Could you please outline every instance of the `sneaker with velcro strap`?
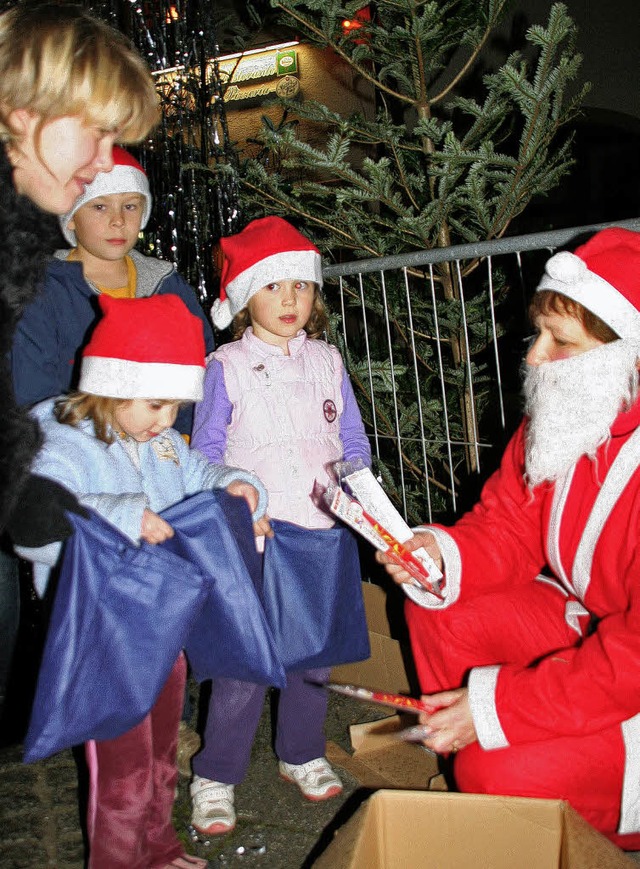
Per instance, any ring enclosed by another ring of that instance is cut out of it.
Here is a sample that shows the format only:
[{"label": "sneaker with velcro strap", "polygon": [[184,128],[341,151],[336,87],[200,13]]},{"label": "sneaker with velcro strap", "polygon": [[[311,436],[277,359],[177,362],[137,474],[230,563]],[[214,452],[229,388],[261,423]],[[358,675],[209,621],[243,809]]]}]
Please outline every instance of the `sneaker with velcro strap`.
[{"label": "sneaker with velcro strap", "polygon": [[279,760],[279,772],[282,779],[297,785],[305,798],[312,801],[319,801],[326,800],[341,793],[343,789],[342,783],[324,756],[298,765],[290,764]]},{"label": "sneaker with velcro strap", "polygon": [[227,833],[234,829],[236,822],[236,816],[234,804],[234,786],[195,775],[190,786],[190,793],[192,801],[192,810],[191,825],[197,832],[208,835],[217,835]]}]

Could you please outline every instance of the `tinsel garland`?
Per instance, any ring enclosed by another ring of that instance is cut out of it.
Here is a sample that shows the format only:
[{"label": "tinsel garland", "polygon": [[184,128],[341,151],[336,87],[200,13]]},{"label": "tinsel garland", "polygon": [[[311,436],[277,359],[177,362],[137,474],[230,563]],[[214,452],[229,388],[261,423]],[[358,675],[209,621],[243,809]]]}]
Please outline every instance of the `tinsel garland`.
[{"label": "tinsel garland", "polygon": [[[216,60],[220,53],[215,30],[215,0],[99,0],[84,4],[88,10],[127,35],[145,58],[157,80],[162,110],[161,122],[148,140],[132,150],[147,171],[154,202],[152,214],[141,244],[143,252],[174,262],[180,272],[194,288],[207,313],[219,290],[215,254],[218,238],[240,230],[240,220],[237,175],[237,156],[229,140],[220,77]],[[215,175],[209,170],[225,166],[224,173]]]}]

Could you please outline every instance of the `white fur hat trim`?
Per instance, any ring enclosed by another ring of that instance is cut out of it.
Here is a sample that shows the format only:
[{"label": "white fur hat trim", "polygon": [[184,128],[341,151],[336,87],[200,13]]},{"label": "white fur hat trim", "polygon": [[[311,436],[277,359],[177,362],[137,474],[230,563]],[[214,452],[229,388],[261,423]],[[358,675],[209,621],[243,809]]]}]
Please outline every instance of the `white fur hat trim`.
[{"label": "white fur hat trim", "polygon": [[640,341],[640,311],[622,295],[614,286],[597,274],[589,270],[583,259],[567,251],[563,251],[554,255],[547,261],[544,274],[536,289],[537,291],[550,290],[555,291],[579,303],[598,317],[619,335],[622,339]]},{"label": "white fur hat trim", "polygon": [[140,362],[112,357],[85,356],[82,361],[79,391],[101,396],[126,399],[156,399],[200,401],[203,397],[204,367],[200,365]]},{"label": "white fur hat trim", "polygon": [[263,287],[280,280],[301,280],[323,285],[321,257],[316,250],[296,250],[276,253],[260,260],[234,278],[225,287],[226,297],[223,301],[216,299],[213,304],[211,313],[214,324],[218,329],[224,329],[230,324],[237,313],[245,308],[250,298]]}]

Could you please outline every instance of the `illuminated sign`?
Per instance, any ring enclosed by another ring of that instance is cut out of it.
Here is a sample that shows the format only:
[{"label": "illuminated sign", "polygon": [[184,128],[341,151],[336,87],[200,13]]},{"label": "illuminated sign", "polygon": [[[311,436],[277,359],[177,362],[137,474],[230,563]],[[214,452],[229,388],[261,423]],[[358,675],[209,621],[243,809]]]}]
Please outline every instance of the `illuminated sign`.
[{"label": "illuminated sign", "polygon": [[[270,96],[293,98],[300,92],[300,83],[297,77],[298,71],[298,57],[294,42],[262,49],[253,49],[243,53],[223,57],[218,60],[217,67],[224,86],[224,102],[233,102],[263,99]],[[163,84],[171,88],[176,78],[184,72],[184,67],[177,67],[154,73]]]},{"label": "illuminated sign", "polygon": [[[245,56],[241,55],[233,59],[220,61],[218,67],[222,77],[227,82],[224,97],[225,102],[235,102],[247,100],[262,99],[274,95],[291,98],[299,93],[299,83],[296,77],[298,71],[297,54],[296,49],[286,49]],[[249,83],[254,83],[259,81],[264,82],[254,87],[241,87]]]},{"label": "illuminated sign", "polygon": [[219,61],[218,67],[221,74],[230,84],[239,85],[246,82],[286,75],[297,74],[297,51],[291,50],[273,52],[245,57],[241,56],[232,60]]},{"label": "illuminated sign", "polygon": [[284,98],[293,98],[299,93],[300,87],[299,80],[293,76],[284,76],[272,82],[267,82],[257,87],[241,88],[234,84],[227,87],[224,96],[224,102],[235,102],[243,100],[260,99],[275,95]]}]

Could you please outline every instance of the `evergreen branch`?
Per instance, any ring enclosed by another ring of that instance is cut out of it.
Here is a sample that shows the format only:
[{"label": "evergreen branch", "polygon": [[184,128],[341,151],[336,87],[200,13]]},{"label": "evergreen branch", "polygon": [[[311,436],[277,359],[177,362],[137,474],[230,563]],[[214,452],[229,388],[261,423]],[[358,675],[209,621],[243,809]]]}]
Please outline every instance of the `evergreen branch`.
[{"label": "evergreen branch", "polygon": [[[241,178],[239,183],[243,186],[251,190],[262,198],[265,196],[282,210],[286,213],[292,213],[302,218],[307,222],[313,224],[341,237],[347,243],[353,240],[343,231],[328,221],[324,221],[309,212],[295,206],[292,202],[281,199],[260,187],[254,185],[245,178]],[[378,252],[371,247],[368,252],[373,257],[377,256]]]},{"label": "evergreen branch", "polygon": [[320,43],[330,48],[360,75],[375,88],[408,105],[415,105],[415,99],[386,85],[382,82],[363,66],[355,61],[337,42],[330,40],[314,25],[308,20],[290,8],[285,6],[278,2],[272,2],[273,6],[292,18],[313,33]]},{"label": "evergreen branch", "polygon": [[481,51],[490,35],[506,4],[507,0],[502,0],[495,11],[493,17],[489,18],[487,25],[483,34],[467,61],[458,73],[446,87],[437,95],[429,99],[429,104],[434,105],[439,102],[451,92],[466,75],[475,63]]}]

